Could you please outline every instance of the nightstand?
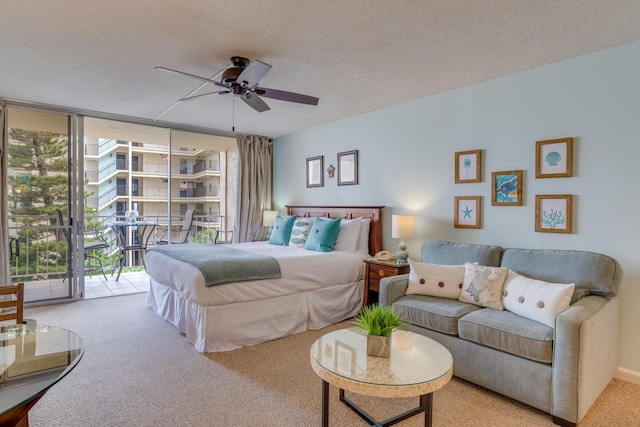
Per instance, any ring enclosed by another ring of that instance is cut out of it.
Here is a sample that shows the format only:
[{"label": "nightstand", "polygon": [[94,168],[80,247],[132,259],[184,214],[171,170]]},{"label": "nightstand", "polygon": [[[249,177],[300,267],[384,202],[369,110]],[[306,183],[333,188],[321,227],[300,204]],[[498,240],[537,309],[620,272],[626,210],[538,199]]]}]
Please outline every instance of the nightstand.
[{"label": "nightstand", "polygon": [[396,261],[389,262],[372,259],[368,259],[364,261],[366,266],[365,277],[364,290],[363,305],[376,303],[378,299],[379,285],[381,278],[405,274],[409,273],[410,269],[409,264],[396,264]]}]

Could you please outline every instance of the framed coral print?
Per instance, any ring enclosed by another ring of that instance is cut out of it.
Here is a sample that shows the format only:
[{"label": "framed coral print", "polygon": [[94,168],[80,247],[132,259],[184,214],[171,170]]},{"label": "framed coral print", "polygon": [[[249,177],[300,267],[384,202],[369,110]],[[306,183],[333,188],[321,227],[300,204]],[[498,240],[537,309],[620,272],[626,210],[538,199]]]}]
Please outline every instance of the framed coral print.
[{"label": "framed coral print", "polygon": [[456,196],[454,199],[454,228],[481,228],[481,196]]},{"label": "framed coral print", "polygon": [[455,183],[468,183],[481,182],[481,150],[474,150],[470,151],[455,152]]},{"label": "framed coral print", "polygon": [[317,156],[315,157],[311,157],[306,159],[306,178],[307,188],[316,187],[323,187],[323,156]]},{"label": "framed coral print", "polygon": [[535,232],[563,233],[572,234],[572,195],[536,195],[536,202],[535,219],[536,223],[535,228]]},{"label": "framed coral print", "polygon": [[568,177],[572,177],[572,148],[573,138],[568,138],[556,139],[536,142],[536,178],[547,178]]},{"label": "framed coral print", "polygon": [[514,171],[492,172],[492,183],[493,187],[492,202],[492,206],[522,206],[522,189],[523,185],[522,174],[522,170],[512,170]]},{"label": "framed coral print", "polygon": [[338,153],[338,185],[354,185],[358,184],[358,153],[357,149],[352,151]]}]

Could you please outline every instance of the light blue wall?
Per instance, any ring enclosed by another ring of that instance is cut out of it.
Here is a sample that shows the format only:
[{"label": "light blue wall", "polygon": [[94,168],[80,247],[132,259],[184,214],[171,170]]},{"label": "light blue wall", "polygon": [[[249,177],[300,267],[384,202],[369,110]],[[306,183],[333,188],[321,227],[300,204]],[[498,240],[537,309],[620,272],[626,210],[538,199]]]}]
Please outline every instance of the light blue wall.
[{"label": "light blue wall", "polygon": [[[390,237],[391,213],[412,213],[417,215],[417,237],[406,242],[412,259],[419,259],[420,245],[426,240],[441,239],[471,243],[496,244],[507,247],[575,249],[605,253],[618,259],[625,271],[622,287],[622,326],[619,366],[640,373],[640,342],[637,338],[640,325],[640,189],[640,41],[406,103],[277,138],[275,145],[275,207],[283,213],[285,204],[342,205],[384,205],[384,247],[394,251],[399,241]],[[307,189],[305,183],[305,158],[323,154],[326,168],[331,164],[336,165],[337,152],[359,149],[359,186],[337,186],[337,179],[325,177],[325,187]],[[535,194],[572,194],[574,198],[574,234],[535,233],[534,228]],[[574,176],[570,178],[535,179],[535,141],[569,137],[574,137]],[[491,207],[491,171],[524,170],[524,205],[520,207]],[[482,196],[482,230],[453,229],[453,196]],[[454,184],[454,152],[483,149],[483,183]]]}]

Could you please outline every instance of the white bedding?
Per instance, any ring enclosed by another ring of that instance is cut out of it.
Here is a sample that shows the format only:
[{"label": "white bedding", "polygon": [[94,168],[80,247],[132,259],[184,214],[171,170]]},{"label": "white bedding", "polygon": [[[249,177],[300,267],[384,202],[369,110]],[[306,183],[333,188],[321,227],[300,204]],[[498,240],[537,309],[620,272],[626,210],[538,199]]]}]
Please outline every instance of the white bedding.
[{"label": "white bedding", "polygon": [[147,272],[151,277],[148,303],[159,316],[175,325],[200,352],[232,350],[243,346],[253,345],[309,329],[318,329],[354,316],[362,305],[365,254],[336,251],[327,253],[310,251],[301,248],[271,245],[266,242],[232,244],[234,248],[271,256],[277,259],[281,268],[282,278],[232,283],[207,287],[199,270],[193,266],[152,251],[146,257]]},{"label": "white bedding", "polygon": [[202,305],[211,306],[266,299],[299,292],[305,292],[341,284],[356,282],[364,277],[364,254],[334,251],[329,253],[312,251],[294,247],[272,245],[265,242],[253,242],[229,245],[235,249],[274,257],[279,261],[282,278],[240,282],[207,287],[201,273],[197,267],[180,261],[163,254],[152,251],[148,252],[146,259],[147,272],[153,279],[178,291],[187,298]]}]

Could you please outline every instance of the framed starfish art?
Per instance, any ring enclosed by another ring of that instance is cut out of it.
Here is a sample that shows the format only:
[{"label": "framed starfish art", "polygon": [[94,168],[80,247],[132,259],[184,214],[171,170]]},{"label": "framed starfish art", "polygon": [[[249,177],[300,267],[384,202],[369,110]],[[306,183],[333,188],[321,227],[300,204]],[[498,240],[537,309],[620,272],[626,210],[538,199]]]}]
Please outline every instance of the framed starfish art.
[{"label": "framed starfish art", "polygon": [[454,199],[454,228],[473,228],[477,229],[481,228],[481,196],[456,196]]}]

